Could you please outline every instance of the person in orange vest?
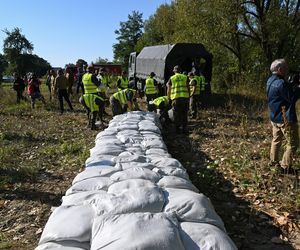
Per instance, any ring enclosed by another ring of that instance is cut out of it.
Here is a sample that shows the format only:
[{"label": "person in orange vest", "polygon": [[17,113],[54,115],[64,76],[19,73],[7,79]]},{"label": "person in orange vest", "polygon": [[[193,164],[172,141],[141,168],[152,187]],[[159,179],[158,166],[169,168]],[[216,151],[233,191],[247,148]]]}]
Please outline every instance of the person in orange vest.
[{"label": "person in orange vest", "polygon": [[189,101],[190,93],[188,81],[188,77],[181,73],[181,68],[177,65],[173,68],[174,75],[170,77],[169,81],[167,83],[167,94],[168,98],[172,100],[172,106],[174,117],[175,128],[177,133],[188,133],[187,127],[188,119]]}]

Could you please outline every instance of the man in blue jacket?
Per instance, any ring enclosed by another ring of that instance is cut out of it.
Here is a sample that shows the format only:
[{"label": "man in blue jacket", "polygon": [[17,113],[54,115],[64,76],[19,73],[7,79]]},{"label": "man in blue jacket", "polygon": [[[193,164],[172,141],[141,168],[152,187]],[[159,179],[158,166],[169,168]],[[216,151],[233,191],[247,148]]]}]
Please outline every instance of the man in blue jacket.
[{"label": "man in blue jacket", "polygon": [[[268,104],[270,113],[269,114],[272,126],[273,139],[272,139],[270,155],[271,165],[280,166],[279,168],[280,172],[290,173],[288,172],[296,173],[296,170],[292,168],[293,161],[299,142],[298,126],[295,105],[299,95],[299,89],[294,90],[292,85],[283,79],[285,78],[288,72],[288,65],[284,59],[276,59],[271,65],[270,70],[272,74],[268,79],[266,88],[267,92]],[[285,139],[285,150],[281,161],[279,162],[280,147]]]}]

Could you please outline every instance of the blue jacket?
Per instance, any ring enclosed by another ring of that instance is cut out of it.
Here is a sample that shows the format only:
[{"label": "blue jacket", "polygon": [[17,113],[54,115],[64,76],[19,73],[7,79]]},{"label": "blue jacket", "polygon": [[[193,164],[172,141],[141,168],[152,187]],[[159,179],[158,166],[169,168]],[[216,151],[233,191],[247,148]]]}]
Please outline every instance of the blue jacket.
[{"label": "blue jacket", "polygon": [[266,89],[267,91],[268,104],[270,113],[270,120],[275,123],[284,123],[283,119],[282,108],[285,107],[286,117],[288,122],[293,123],[297,122],[297,117],[296,113],[295,104],[299,96],[299,90],[294,91],[289,83],[284,80],[283,77],[274,74],[268,78]]}]

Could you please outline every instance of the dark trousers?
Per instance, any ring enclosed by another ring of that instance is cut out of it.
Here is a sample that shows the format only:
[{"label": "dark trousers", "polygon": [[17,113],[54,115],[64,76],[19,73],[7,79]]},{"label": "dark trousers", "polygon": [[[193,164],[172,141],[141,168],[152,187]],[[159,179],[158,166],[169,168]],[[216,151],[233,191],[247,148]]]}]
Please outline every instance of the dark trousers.
[{"label": "dark trousers", "polygon": [[174,122],[177,130],[178,129],[179,129],[181,126],[184,131],[187,127],[188,118],[189,102],[189,98],[177,98],[172,101],[172,105],[174,116]]},{"label": "dark trousers", "polygon": [[170,105],[165,105],[165,103],[163,102],[158,106],[159,110],[160,118],[159,118],[162,125],[162,126],[166,126],[171,123],[171,120],[170,120],[168,112],[170,108]]},{"label": "dark trousers", "polygon": [[97,111],[91,112],[90,108],[87,106],[84,100],[83,96],[82,95],[79,99],[79,101],[84,107],[86,109],[88,121],[88,127],[90,127],[93,129],[97,128],[96,127],[95,122],[96,124],[97,117],[99,117],[101,122],[103,123],[103,118],[104,102],[98,99],[95,100],[96,105],[100,106],[99,107],[99,111]]},{"label": "dark trousers", "polygon": [[44,105],[46,104],[45,100],[43,96],[40,92],[36,92],[36,93],[30,95],[31,99],[31,106],[34,110],[35,106],[36,99],[37,100],[41,100]]},{"label": "dark trousers", "polygon": [[79,91],[81,87],[82,93],[83,95],[84,93],[84,87],[82,82],[77,82],[77,86],[76,93],[79,94]]},{"label": "dark trousers", "polygon": [[148,103],[156,98],[157,98],[157,94],[146,94],[147,103]]},{"label": "dark trousers", "polygon": [[200,96],[198,95],[194,95],[190,97],[190,105],[191,115],[195,118],[196,118],[198,111],[199,104],[200,100]]},{"label": "dark trousers", "polygon": [[63,99],[65,99],[69,106],[70,110],[74,110],[73,109],[72,105],[69,99],[68,93],[66,89],[59,89],[58,92],[58,97],[60,108],[60,112],[62,113],[64,112],[64,108]]},{"label": "dark trousers", "polygon": [[17,103],[20,103],[20,100],[26,100],[26,99],[23,95],[23,93],[24,89],[18,89],[16,90],[17,96]]},{"label": "dark trousers", "polygon": [[113,116],[125,113],[127,109],[123,108],[119,101],[112,96],[110,98],[110,102],[112,110]]}]

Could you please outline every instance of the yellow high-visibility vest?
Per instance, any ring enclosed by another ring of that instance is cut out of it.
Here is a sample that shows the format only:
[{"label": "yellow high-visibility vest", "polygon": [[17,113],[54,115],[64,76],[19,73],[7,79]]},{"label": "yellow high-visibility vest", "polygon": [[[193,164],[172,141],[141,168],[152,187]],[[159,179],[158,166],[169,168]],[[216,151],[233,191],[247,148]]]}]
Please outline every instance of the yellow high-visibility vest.
[{"label": "yellow high-visibility vest", "polygon": [[166,104],[164,105],[168,105],[169,103],[169,98],[166,96],[162,96],[160,97],[159,97],[155,99],[152,101],[155,106],[158,107],[159,107],[159,105],[163,102]]},{"label": "yellow high-visibility vest", "polygon": [[129,84],[127,77],[124,79],[121,75],[120,77],[119,75],[118,80],[120,79],[121,83],[120,85],[121,89],[120,87],[119,90],[126,89],[128,88],[128,82]]},{"label": "yellow high-visibility vest", "polygon": [[98,111],[99,111],[99,107],[96,103],[95,101],[96,99],[100,99],[101,101],[105,101],[100,96],[93,94],[85,94],[83,95],[84,101],[86,105],[91,111],[91,112]]},{"label": "yellow high-visibility vest", "polygon": [[177,73],[170,78],[171,80],[172,85],[171,88],[171,97],[170,95],[171,100],[173,100],[179,98],[189,98],[189,92],[186,84],[187,80],[187,76],[183,74]]},{"label": "yellow high-visibility vest", "polygon": [[117,92],[114,94],[113,93],[113,97],[119,101],[121,105],[123,105],[128,104],[126,103],[130,100],[127,99],[127,95],[128,91],[132,91],[133,92],[133,96],[135,95],[136,91],[137,90],[129,89],[128,88]]},{"label": "yellow high-visibility vest", "polygon": [[82,78],[82,82],[84,87],[84,92],[87,94],[97,93],[98,92],[97,87],[92,81],[91,78],[92,80],[92,74],[90,73],[85,73]]},{"label": "yellow high-visibility vest", "polygon": [[199,79],[195,77],[194,78],[190,80],[189,84],[190,88],[190,93],[192,93],[194,87],[195,86],[191,85],[193,80],[197,81],[196,82],[196,89],[194,93],[194,95],[200,95],[200,84],[201,84]]},{"label": "yellow high-visibility vest", "polygon": [[154,79],[150,77],[149,76],[146,80],[145,91],[146,96],[148,94],[157,94],[157,89],[155,85],[154,84]]}]

